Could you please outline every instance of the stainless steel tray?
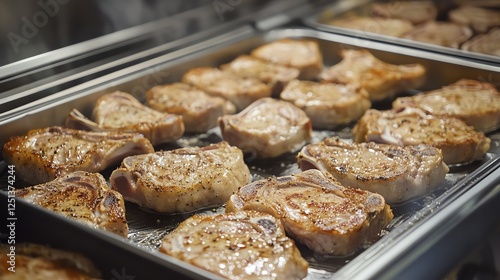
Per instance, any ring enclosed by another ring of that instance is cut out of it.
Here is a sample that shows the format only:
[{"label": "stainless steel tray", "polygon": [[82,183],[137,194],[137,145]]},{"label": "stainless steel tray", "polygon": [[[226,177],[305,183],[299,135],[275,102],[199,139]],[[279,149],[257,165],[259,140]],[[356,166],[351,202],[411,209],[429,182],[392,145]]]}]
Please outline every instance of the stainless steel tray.
[{"label": "stainless steel tray", "polygon": [[[130,92],[139,99],[143,99],[146,90],[156,84],[178,81],[185,72],[193,67],[208,66],[217,66],[230,61],[238,55],[245,53],[264,43],[283,38],[307,38],[317,40],[323,53],[325,65],[331,65],[340,61],[339,51],[344,48],[365,48],[381,59],[394,64],[421,63],[428,69],[427,81],[422,88],[408,91],[404,94],[413,94],[421,90],[429,90],[450,84],[461,78],[476,79],[491,82],[500,81],[500,67],[490,65],[455,57],[445,56],[435,53],[314,30],[298,28],[289,28],[256,33],[246,29],[238,30],[233,33],[220,36],[177,52],[162,56],[103,77],[38,101],[19,109],[0,116],[1,145],[9,136],[23,134],[30,129],[54,125],[62,125],[70,109],[77,108],[88,116],[97,98],[107,92],[115,90]],[[500,165],[500,130],[487,135],[492,139],[491,149],[482,160],[469,165],[453,168],[439,187],[433,192],[423,197],[398,205],[392,205],[395,217],[379,241],[351,256],[339,258],[324,257],[316,255],[303,246],[299,245],[302,254],[310,263],[308,279],[321,279],[330,278],[336,275],[352,275],[356,268],[373,262],[391,246],[402,241],[411,244],[407,237],[428,223],[426,222],[440,213],[449,219],[453,213],[442,212],[448,205],[452,205],[485,178],[489,178]],[[164,215],[144,211],[132,203],[126,203],[128,221],[130,229],[128,240],[153,256],[166,261],[163,255],[156,251],[163,236],[192,214]],[[299,170],[295,158],[295,153],[290,153],[272,160],[257,160],[246,158],[254,179],[290,174]],[[187,135],[174,143],[155,147],[159,149],[171,149],[184,146],[205,145],[221,140],[218,128],[214,128],[207,133],[198,135]],[[351,125],[337,130],[327,131],[314,131],[314,141],[318,141],[326,137],[335,136],[345,139],[351,139]],[[200,212],[212,213],[223,212],[224,207],[213,209],[206,209]],[[390,103],[376,103],[374,108],[386,109]],[[491,187],[488,183],[480,190],[489,191]],[[0,185],[5,188],[5,170]],[[103,172],[105,177],[110,175],[111,169]],[[128,241],[117,246],[131,246]],[[18,186],[22,188],[22,182],[17,182]],[[102,233],[95,229],[97,235]],[[432,231],[430,228],[424,235]],[[392,260],[399,259],[397,255]]]},{"label": "stainless steel tray", "polygon": [[[423,49],[448,55],[460,56],[468,59],[479,60],[494,65],[500,64],[500,57],[496,56],[436,45],[392,36],[385,35],[367,31],[356,30],[352,29],[334,26],[327,23],[331,20],[344,18],[348,16],[370,16],[369,5],[375,2],[389,2],[391,1],[373,0],[357,0],[353,1],[345,0],[334,1],[331,5],[328,5],[315,13],[303,16],[302,20],[305,25],[315,29],[340,34],[352,36],[359,38],[381,41],[387,43],[401,45],[413,48]],[[452,1],[434,1],[439,11],[437,21],[445,20],[445,14],[450,10],[456,6],[456,2]]]}]

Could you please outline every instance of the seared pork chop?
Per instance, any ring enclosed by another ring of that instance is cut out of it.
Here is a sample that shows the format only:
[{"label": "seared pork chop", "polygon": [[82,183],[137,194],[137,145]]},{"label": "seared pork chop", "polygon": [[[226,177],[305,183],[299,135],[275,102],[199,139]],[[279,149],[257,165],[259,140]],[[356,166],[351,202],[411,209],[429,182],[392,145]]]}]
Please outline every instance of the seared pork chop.
[{"label": "seared pork chop", "polygon": [[322,70],[323,68],[323,57],[321,51],[317,42],[312,40],[302,39],[294,39],[284,38],[263,45],[258,47],[251,52],[252,56],[274,63],[290,67],[297,68],[300,72],[298,79],[315,79]]},{"label": "seared pork chop", "polygon": [[500,12],[495,10],[472,6],[465,5],[450,11],[448,15],[450,20],[458,24],[469,26],[474,30],[478,32],[485,32],[492,27],[500,26]]},{"label": "seared pork chop", "polygon": [[350,50],[341,50],[342,61],[323,72],[321,76],[322,79],[334,83],[358,85],[368,91],[370,100],[377,101],[392,97],[398,93],[409,89],[416,88],[423,84],[425,77],[426,69],[420,64],[395,65],[384,62],[376,58],[367,50]]},{"label": "seared pork chop", "polygon": [[77,130],[55,126],[41,129],[34,129],[22,136],[11,137],[3,146],[3,156],[6,162],[16,166],[16,173],[23,180],[31,184],[41,184],[52,180],[60,176],[76,171],[98,172],[118,163],[127,156],[153,152],[154,148],[144,136],[140,134],[117,132],[92,132]]},{"label": "seared pork chop", "polygon": [[321,142],[307,145],[301,151],[297,157],[300,168],[304,171],[313,168],[332,174],[342,185],[362,189],[381,194],[389,204],[402,202],[428,193],[437,187],[443,180],[449,169],[443,161],[441,150],[427,145],[420,145],[403,147],[392,145],[369,143],[351,144],[336,138],[328,138]]},{"label": "seared pork chop", "polygon": [[400,97],[393,102],[393,108],[397,109],[405,107],[417,107],[435,116],[455,117],[460,119],[469,125],[474,126],[476,130],[487,132],[497,129],[500,125],[500,94],[495,87],[491,84],[474,80],[462,79],[452,84],[439,89],[409,97]]},{"label": "seared pork chop", "polygon": [[60,279],[69,280],[92,280],[101,279],[101,273],[93,262],[85,256],[75,252],[65,251],[34,243],[15,243],[15,272],[8,271],[8,264],[10,260],[9,254],[11,253],[11,245],[6,244],[0,244],[0,261],[2,264],[0,267],[0,278],[3,280],[21,280],[25,279],[34,280]]},{"label": "seared pork chop", "polygon": [[272,88],[273,95],[277,97],[290,80],[297,79],[300,73],[298,69],[273,63],[248,55],[241,55],[227,64],[221,65],[222,70],[234,73],[237,75],[245,77],[254,77],[267,84]]},{"label": "seared pork chop", "polygon": [[370,6],[372,15],[388,18],[393,18],[409,20],[411,22],[416,25],[419,24],[436,19],[438,11],[436,5],[433,1],[396,1],[398,2],[384,3],[375,3]]},{"label": "seared pork chop", "polygon": [[212,216],[195,215],[182,222],[176,229],[164,237],[159,251],[226,278],[231,279],[301,279],[307,276],[308,263],[302,257],[294,242],[286,236],[282,225],[279,220],[267,214],[253,211],[243,211],[236,213],[229,213]]},{"label": "seared pork chop", "polygon": [[354,141],[359,143],[372,141],[378,143],[382,143],[403,146],[425,144],[433,146],[442,150],[443,159],[446,164],[465,164],[482,158],[489,149],[490,145],[490,139],[486,137],[483,133],[475,131],[473,127],[469,126],[459,119],[446,117],[436,117],[418,108],[405,107],[395,110],[380,111],[371,109],[366,112],[353,129]]},{"label": "seared pork chop", "polygon": [[293,104],[304,111],[311,120],[314,128],[333,128],[342,125],[348,124],[360,118],[366,110],[370,108],[371,104],[368,94],[364,89],[354,86],[329,83],[319,83],[311,81],[305,81],[293,80],[288,85],[280,94],[280,98]]},{"label": "seared pork chop", "polygon": [[31,203],[48,209],[91,226],[112,232],[127,238],[128,228],[125,215],[125,207],[122,195],[115,191],[109,188],[103,176],[98,173],[91,173],[82,171],[78,171],[55,179],[47,183],[33,186],[22,189],[16,191],[16,196],[24,199]]},{"label": "seared pork chop", "polygon": [[483,53],[489,55],[500,56],[500,28],[494,28],[485,34],[481,34],[474,37],[468,41],[464,43],[461,47],[461,49],[473,52]]},{"label": "seared pork chop", "polygon": [[366,243],[374,241],[393,218],[392,212],[381,195],[362,190],[344,187],[330,174],[313,169],[296,174],[280,177],[273,177],[257,181],[240,188],[236,194],[232,195],[226,206],[226,211],[254,210],[270,214],[281,221],[288,235],[297,241],[303,243],[316,253],[330,255],[350,255]]},{"label": "seared pork chop", "polygon": [[133,202],[144,208],[163,213],[190,212],[204,208],[222,205],[237,188],[251,181],[251,176],[248,168],[243,160],[243,153],[237,148],[231,146],[224,142],[203,147],[189,147],[168,151],[163,151],[142,155],[128,157],[123,160],[121,167],[112,172],[110,179],[111,187],[121,193],[126,200]]},{"label": "seared pork chop", "polygon": [[185,83],[198,87],[210,95],[222,97],[232,102],[236,106],[237,111],[241,111],[254,101],[264,97],[268,97],[271,96],[271,88],[267,85],[256,78],[250,77],[242,77],[230,72],[208,67],[201,67],[192,69],[185,73],[182,80]]},{"label": "seared pork chop", "polygon": [[338,27],[352,29],[364,32],[374,33],[378,34],[391,36],[398,37],[413,29],[414,25],[410,21],[402,19],[390,18],[367,17],[361,16],[352,16],[344,18],[337,19],[327,22],[327,24]]},{"label": "seared pork chop", "polygon": [[289,102],[268,98],[263,98],[253,103],[243,111],[235,115],[227,115],[219,118],[219,125],[223,139],[231,144],[243,150],[243,152],[249,152],[258,157],[265,158],[277,157],[285,153],[297,150],[312,138],[312,124],[306,113]]},{"label": "seared pork chop", "polygon": [[126,132],[141,133],[155,145],[161,143],[173,141],[178,139],[184,134],[184,126],[182,118],[177,115],[159,112],[148,107],[142,104],[130,94],[118,91],[112,93],[106,94],[99,98],[94,108],[92,116],[93,121],[86,118],[82,113],[75,109],[70,112],[66,121],[66,127],[77,129],[96,131],[119,131]]},{"label": "seared pork chop", "polygon": [[190,85],[181,83],[174,83],[172,84],[155,86],[146,93],[146,99],[147,105],[156,110],[172,114],[181,115],[184,123],[185,132],[196,133],[202,133],[207,131],[211,128],[217,126],[217,118],[225,114],[234,114],[237,108],[229,101],[221,97],[211,96],[204,92]]},{"label": "seared pork chop", "polygon": [[447,47],[454,48],[459,48],[461,44],[469,39],[472,35],[472,31],[469,27],[458,24],[451,22],[447,22],[431,21],[424,24],[420,25],[416,27],[412,30],[403,35],[402,38],[408,39],[425,43]]}]

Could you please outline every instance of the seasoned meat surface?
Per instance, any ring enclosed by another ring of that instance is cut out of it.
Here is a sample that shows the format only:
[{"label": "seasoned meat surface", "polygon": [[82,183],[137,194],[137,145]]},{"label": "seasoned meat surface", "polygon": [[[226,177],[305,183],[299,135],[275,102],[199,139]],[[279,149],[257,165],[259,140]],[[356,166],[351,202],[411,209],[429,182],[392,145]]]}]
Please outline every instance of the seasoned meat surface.
[{"label": "seasoned meat surface", "polygon": [[280,98],[293,104],[304,111],[311,120],[314,128],[334,128],[342,125],[346,125],[359,119],[367,109],[371,108],[371,103],[367,91],[362,88],[350,85],[345,85],[329,83],[319,83],[311,81],[292,80],[288,85],[280,94]]},{"label": "seasoned meat surface", "polygon": [[414,25],[409,21],[404,19],[390,18],[365,17],[363,16],[351,16],[346,18],[336,19],[328,22],[329,25],[345,28],[357,30],[362,32],[366,32],[397,37],[401,36],[414,28]]},{"label": "seasoned meat surface", "polygon": [[420,145],[403,147],[392,145],[369,143],[349,143],[333,136],[320,142],[305,146],[297,156],[299,165],[302,170],[307,170],[313,168],[332,174],[342,185],[362,189],[381,194],[388,204],[399,203],[428,193],[437,187],[444,179],[449,169],[443,161],[441,150],[427,145]]},{"label": "seasoned meat surface", "polygon": [[92,118],[94,121],[87,119],[82,113],[75,109],[70,112],[66,121],[66,127],[77,129],[96,131],[116,131],[136,133],[141,133],[155,145],[160,143],[169,142],[179,139],[183,134],[185,130],[182,117],[172,114],[159,112],[144,105],[128,93],[116,91],[102,96],[98,99],[94,108]]},{"label": "seasoned meat surface", "polygon": [[396,99],[393,103],[393,109],[399,109],[405,107],[417,107],[435,116],[455,117],[461,119],[469,125],[474,126],[476,130],[487,132],[497,129],[500,125],[500,94],[492,84],[475,80],[463,79],[452,84],[439,89],[409,97],[401,97]]},{"label": "seasoned meat surface", "polygon": [[241,111],[250,104],[258,99],[271,96],[271,89],[268,85],[253,77],[242,77],[228,71],[223,71],[216,68],[204,67],[198,67],[190,70],[184,74],[182,81],[185,83],[190,84],[201,89],[210,95],[222,97],[232,102],[236,106],[237,111]]},{"label": "seasoned meat surface", "polygon": [[373,15],[388,18],[406,19],[416,25],[419,24],[436,19],[438,11],[436,5],[433,1],[396,1],[398,2],[384,3],[375,3],[371,5],[371,12]]},{"label": "seasoned meat surface", "polygon": [[310,140],[312,136],[312,124],[306,113],[289,102],[268,98],[263,98],[253,103],[243,111],[235,115],[228,115],[224,116],[219,119],[219,125],[223,139],[232,145],[236,146],[245,152],[249,152],[260,158],[270,158],[279,156],[287,152],[291,152],[297,150]]},{"label": "seasoned meat surface", "polygon": [[18,190],[16,192],[16,196],[24,199],[31,203],[48,209],[91,226],[112,232],[122,236],[127,237],[128,231],[128,227],[125,215],[125,205],[122,195],[115,191],[109,188],[103,176],[98,173],[92,173],[81,171],[77,171],[58,178],[52,181]]},{"label": "seasoned meat surface", "polygon": [[159,251],[229,279],[303,279],[307,276],[308,263],[302,257],[294,242],[286,236],[282,225],[279,220],[267,214],[253,211],[243,211],[236,213],[228,213],[211,216],[195,215],[182,222],[176,229],[163,238]]},{"label": "seasoned meat surface", "polygon": [[404,38],[425,43],[446,47],[455,48],[459,48],[461,44],[469,39],[472,35],[472,31],[469,27],[451,22],[431,21],[424,24],[418,26],[413,29],[402,36]]},{"label": "seasoned meat surface", "polygon": [[113,171],[110,177],[111,187],[121,193],[126,200],[133,202],[144,208],[163,213],[189,212],[209,207],[221,206],[237,188],[250,182],[251,176],[248,168],[243,160],[243,154],[238,148],[230,146],[225,141],[204,147],[189,147],[173,150],[128,157],[123,160],[121,167]]},{"label": "seasoned meat surface", "polygon": [[322,79],[331,82],[345,84],[357,85],[365,89],[369,94],[370,100],[377,101],[392,97],[401,92],[413,88],[417,88],[423,84],[425,78],[426,70],[422,65],[418,64],[396,65],[384,62],[375,57],[368,50],[362,50],[346,49],[341,51],[342,61],[323,72],[321,76]]},{"label": "seasoned meat surface", "polygon": [[459,119],[455,118],[442,117],[436,117],[417,108],[406,107],[396,110],[379,111],[371,109],[366,112],[353,129],[354,141],[359,143],[372,141],[378,143],[382,143],[403,146],[425,144],[433,146],[442,150],[443,159],[446,164],[465,164],[482,158],[490,148],[490,139],[486,137],[484,133],[478,132],[471,126],[469,126]]},{"label": "seasoned meat surface", "polygon": [[149,140],[140,134],[117,132],[92,132],[77,130],[55,126],[46,128],[34,129],[22,136],[11,137],[3,146],[3,156],[6,162],[16,166],[16,174],[23,180],[31,184],[38,184],[50,181],[60,176],[76,171],[98,172],[119,163],[126,156],[153,152],[154,149]]},{"label": "seasoned meat surface", "polygon": [[222,65],[220,69],[245,77],[254,77],[267,84],[272,88],[273,96],[277,96],[288,83],[290,81],[297,78],[300,74],[299,69],[277,64],[248,55],[241,55],[229,63]]},{"label": "seasoned meat surface", "polygon": [[252,56],[278,64],[299,69],[300,73],[298,79],[315,79],[322,70],[323,68],[323,57],[321,51],[317,42],[312,40],[302,39],[294,39],[284,38],[263,45],[254,49],[251,53]]},{"label": "seasoned meat surface", "polygon": [[92,280],[101,279],[101,273],[93,262],[86,257],[78,253],[53,248],[39,244],[23,242],[25,243],[15,243],[15,272],[9,271],[8,266],[11,258],[7,255],[11,253],[10,248],[11,245],[5,244],[0,244],[0,278],[3,280],[18,280],[22,279],[37,280],[57,279],[74,280]]},{"label": "seasoned meat surface", "polygon": [[172,84],[155,86],[146,93],[146,104],[152,108],[159,111],[182,116],[183,124],[184,122],[185,132],[194,133],[203,133],[216,126],[218,117],[227,114],[234,114],[237,108],[229,101],[221,97],[212,96],[190,85],[181,83],[174,83]]},{"label": "seasoned meat surface", "polygon": [[353,253],[363,245],[375,240],[392,219],[393,215],[391,210],[381,195],[358,189],[344,187],[330,174],[313,169],[299,173],[280,177],[273,177],[253,182],[240,188],[236,194],[232,195],[226,206],[226,212],[253,210],[271,214],[282,222],[287,234],[298,242],[303,243],[317,254],[326,255],[348,255]]}]

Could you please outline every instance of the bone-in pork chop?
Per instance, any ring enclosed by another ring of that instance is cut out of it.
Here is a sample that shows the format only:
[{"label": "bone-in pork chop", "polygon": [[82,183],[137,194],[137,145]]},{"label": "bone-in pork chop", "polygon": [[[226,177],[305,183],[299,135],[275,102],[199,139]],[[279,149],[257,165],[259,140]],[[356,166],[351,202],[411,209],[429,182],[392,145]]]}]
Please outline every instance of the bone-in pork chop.
[{"label": "bone-in pork chop", "polygon": [[436,5],[433,1],[397,1],[399,2],[381,3],[373,3],[371,6],[371,12],[373,15],[382,17],[390,19],[392,18],[409,20],[411,22],[416,25],[419,24],[436,19],[438,11]]},{"label": "bone-in pork chop", "polygon": [[312,121],[313,127],[325,129],[330,129],[342,125],[346,125],[354,121],[358,120],[371,105],[368,94],[365,89],[354,86],[329,83],[319,83],[311,81],[305,81],[293,80],[288,85],[280,94],[280,98],[284,100],[292,103],[303,110]]},{"label": "bone-in pork chop", "polygon": [[261,98],[270,97],[272,93],[270,87],[258,79],[253,77],[242,77],[228,71],[223,71],[217,68],[203,67],[199,67],[190,70],[183,75],[182,81],[185,83],[190,84],[202,90],[211,95],[224,98],[232,102],[236,106],[237,111],[241,111],[253,102]]},{"label": "bone-in pork chop", "polygon": [[185,132],[196,133],[202,133],[207,131],[211,128],[217,126],[217,118],[225,114],[233,114],[236,110],[235,106],[229,101],[221,97],[211,96],[204,92],[190,85],[181,83],[175,83],[171,84],[156,86],[149,90],[146,95],[146,99],[147,105],[154,109],[159,111],[178,115],[182,116],[185,128]]},{"label": "bone-in pork chop", "polygon": [[221,69],[245,77],[254,77],[269,85],[272,88],[273,96],[277,96],[291,80],[298,78],[299,74],[299,69],[294,68],[269,62],[258,58],[247,55],[241,55],[229,63],[221,65]]},{"label": "bone-in pork chop", "polygon": [[144,208],[164,213],[189,212],[204,208],[222,205],[237,188],[250,182],[251,176],[248,168],[243,160],[243,154],[238,148],[230,146],[225,141],[204,147],[189,147],[173,150],[128,157],[123,160],[122,165],[111,174],[110,181],[111,187],[121,193],[126,200],[136,203]]},{"label": "bone-in pork chop", "polygon": [[25,199],[31,203],[48,209],[91,226],[112,232],[127,238],[128,228],[125,215],[125,205],[122,195],[115,191],[109,188],[103,176],[98,173],[90,173],[82,171],[77,171],[43,184],[32,186],[22,189],[16,191],[16,196]]},{"label": "bone-in pork chop", "polygon": [[451,22],[430,21],[424,24],[420,25],[416,27],[412,30],[403,35],[402,38],[408,39],[425,43],[447,47],[455,48],[459,48],[461,44],[469,39],[472,35],[472,31],[469,27]]},{"label": "bone-in pork chop", "polygon": [[461,119],[469,125],[474,126],[476,130],[486,132],[494,130],[500,126],[500,94],[495,87],[491,84],[474,80],[463,79],[452,84],[439,89],[409,97],[401,97],[396,99],[393,103],[393,108],[397,109],[405,107],[417,107],[435,116],[454,117]]},{"label": "bone-in pork chop", "polygon": [[141,133],[155,145],[161,143],[173,141],[179,139],[184,133],[184,126],[182,117],[174,114],[165,113],[154,110],[142,104],[130,94],[118,91],[101,96],[96,103],[92,116],[93,121],[86,118],[82,113],[75,109],[70,112],[66,121],[66,127],[77,129],[96,131],[119,131],[126,132]]},{"label": "bone-in pork chop", "polygon": [[302,279],[307,276],[308,263],[302,257],[294,242],[286,236],[282,225],[279,220],[267,214],[253,211],[243,211],[236,213],[229,213],[212,216],[194,215],[183,222],[173,231],[164,237],[159,251],[201,268],[229,279]]},{"label": "bone-in pork chop", "polygon": [[337,138],[328,138],[323,141],[305,146],[298,155],[298,162],[301,169],[306,170],[313,168],[332,174],[342,185],[362,189],[381,194],[389,204],[402,202],[428,193],[437,187],[443,180],[449,169],[443,161],[441,150],[427,145],[420,145],[403,147],[392,145],[370,143],[351,144]]},{"label": "bone-in pork chop", "polygon": [[297,68],[300,72],[298,79],[316,79],[318,75],[323,69],[323,56],[319,47],[319,45],[316,41],[304,39],[294,39],[284,38],[263,45],[258,47],[251,52],[252,56],[269,61],[270,62],[290,67]]},{"label": "bone-in pork chop", "polygon": [[228,115],[224,116],[219,119],[219,126],[224,140],[246,152],[251,153],[257,157],[266,158],[277,157],[287,152],[296,151],[312,138],[312,124],[305,112],[288,102],[271,98],[263,98],[253,103],[243,111],[235,115]]},{"label": "bone-in pork chop", "polygon": [[117,132],[92,132],[77,130],[55,126],[41,129],[34,129],[22,136],[11,137],[3,146],[3,156],[6,162],[16,166],[16,172],[19,178],[31,184],[38,184],[50,181],[60,176],[76,171],[98,172],[118,163],[127,156],[153,152],[154,149],[149,140],[140,134]]},{"label": "bone-in pork chop", "polygon": [[327,22],[327,24],[338,27],[352,29],[365,33],[366,32],[397,37],[401,36],[414,28],[414,25],[409,21],[404,19],[390,18],[383,18],[363,16],[351,16],[349,17],[332,20]]},{"label": "bone-in pork chop", "polygon": [[472,6],[468,5],[464,5],[450,11],[448,15],[450,20],[458,24],[469,26],[473,29],[478,32],[486,32],[489,28],[493,27],[500,26],[500,12],[496,10],[477,7]]},{"label": "bone-in pork chop", "polygon": [[232,195],[226,206],[226,211],[254,210],[268,213],[281,220],[288,235],[297,241],[304,244],[316,253],[330,255],[350,255],[366,243],[374,241],[393,218],[392,211],[381,195],[358,189],[342,186],[331,174],[312,169],[300,173],[281,177],[272,177],[254,182],[240,188],[236,194]]},{"label": "bone-in pork chop", "polygon": [[353,129],[354,141],[359,143],[372,141],[378,143],[382,143],[403,146],[425,144],[433,146],[442,150],[443,159],[446,164],[465,164],[482,158],[489,149],[490,145],[490,139],[486,137],[484,133],[478,132],[471,126],[456,118],[440,117],[436,117],[418,108],[405,107],[397,110],[378,111],[370,108],[359,121]]},{"label": "bone-in pork chop", "polygon": [[368,91],[371,101],[377,101],[392,97],[398,93],[406,90],[419,87],[424,82],[426,70],[422,65],[418,64],[396,65],[387,63],[376,58],[368,50],[359,50],[347,49],[341,51],[342,61],[323,72],[321,78],[327,81],[336,83],[358,85]]}]

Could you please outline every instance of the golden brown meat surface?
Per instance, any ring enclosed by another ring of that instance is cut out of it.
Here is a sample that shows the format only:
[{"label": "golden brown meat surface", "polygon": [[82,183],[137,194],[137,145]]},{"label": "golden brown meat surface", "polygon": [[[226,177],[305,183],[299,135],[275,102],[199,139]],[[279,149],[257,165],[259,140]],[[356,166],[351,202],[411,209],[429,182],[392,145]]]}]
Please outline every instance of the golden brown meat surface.
[{"label": "golden brown meat surface", "polygon": [[329,25],[345,28],[352,29],[365,33],[365,32],[391,36],[399,37],[406,33],[414,28],[414,25],[409,21],[404,19],[390,18],[386,18],[362,16],[351,16],[346,18],[336,19],[328,22]]},{"label": "golden brown meat surface", "polygon": [[438,12],[436,5],[433,1],[396,1],[398,2],[384,3],[375,3],[371,5],[371,13],[374,15],[386,18],[390,18],[405,19],[411,22],[416,25],[419,24],[436,19]]},{"label": "golden brown meat surface", "polygon": [[469,39],[472,35],[472,31],[469,27],[451,22],[431,21],[416,27],[402,36],[402,38],[445,47],[455,48],[459,48],[461,44]]},{"label": "golden brown meat surface", "polygon": [[103,176],[98,173],[90,173],[81,171],[77,171],[43,184],[32,186],[22,189],[16,191],[16,197],[22,198],[33,204],[40,206],[93,227],[98,228],[112,232],[122,236],[127,237],[128,231],[128,227],[125,214],[125,207],[124,200],[121,194],[109,188]]},{"label": "golden brown meat surface", "polygon": [[229,213],[212,216],[194,215],[183,222],[173,231],[163,238],[160,252],[164,253],[229,279],[304,279],[307,275],[308,263],[302,257],[294,242],[286,236],[282,225],[279,220],[267,214],[253,211],[243,211],[236,213]]},{"label": "golden brown meat surface", "polygon": [[55,126],[51,127],[31,130],[25,135],[12,137],[3,145],[3,155],[6,162],[15,166],[18,177],[31,184],[38,184],[50,181],[60,176],[76,171],[98,172],[118,163],[127,156],[153,152],[154,149],[149,140],[140,134],[116,132],[91,132]]},{"label": "golden brown meat surface", "polygon": [[381,194],[389,204],[402,202],[428,193],[435,189],[444,180],[449,169],[443,161],[443,156],[439,149],[426,145],[420,145],[403,147],[399,146],[373,143],[348,143],[338,138],[334,137],[305,146],[297,156],[299,166],[303,171],[308,169],[315,168],[333,175],[342,185],[362,189]]},{"label": "golden brown meat surface", "polygon": [[343,84],[349,84],[355,86],[359,86],[367,91],[371,101],[377,101],[392,97],[401,92],[410,89],[417,88],[422,85],[425,79],[426,69],[420,64],[395,65],[384,62],[375,57],[368,50],[361,50],[347,49],[341,51],[342,61],[332,66],[322,73],[321,78],[326,81]]},{"label": "golden brown meat surface", "polygon": [[128,157],[123,160],[122,165],[111,174],[110,181],[111,187],[121,193],[126,200],[136,203],[144,208],[163,213],[189,212],[209,207],[221,206],[237,188],[251,181],[251,176],[248,168],[244,162],[241,150],[224,142],[202,147],[189,147],[166,151]]},{"label": "golden brown meat surface", "polygon": [[177,115],[156,111],[142,104],[134,97],[128,93],[116,91],[102,96],[98,99],[93,110],[92,120],[87,119],[82,113],[75,109],[70,112],[66,121],[66,127],[94,131],[115,131],[135,133],[141,133],[155,145],[161,143],[170,142],[179,139],[183,134],[185,129],[182,117]]},{"label": "golden brown meat surface", "polygon": [[253,210],[270,214],[281,221],[288,235],[297,241],[304,244],[316,253],[323,255],[336,255],[340,256],[352,254],[364,245],[377,239],[380,233],[389,223],[393,217],[392,211],[381,195],[358,189],[344,187],[330,174],[312,169],[300,173],[279,177],[273,177],[256,181],[242,187],[232,196],[226,205],[226,212]]}]

